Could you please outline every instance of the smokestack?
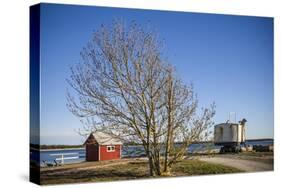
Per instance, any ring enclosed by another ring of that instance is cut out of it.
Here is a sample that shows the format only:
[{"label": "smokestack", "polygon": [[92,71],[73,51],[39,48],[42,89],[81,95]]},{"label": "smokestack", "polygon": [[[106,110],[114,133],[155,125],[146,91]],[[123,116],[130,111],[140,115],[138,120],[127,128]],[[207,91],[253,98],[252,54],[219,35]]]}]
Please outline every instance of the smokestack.
[{"label": "smokestack", "polygon": [[241,135],[242,133],[241,137],[241,141],[244,142],[245,142],[246,137],[244,136],[246,136],[245,133],[245,124],[247,121],[244,117],[240,122],[239,120],[239,124],[242,125]]}]

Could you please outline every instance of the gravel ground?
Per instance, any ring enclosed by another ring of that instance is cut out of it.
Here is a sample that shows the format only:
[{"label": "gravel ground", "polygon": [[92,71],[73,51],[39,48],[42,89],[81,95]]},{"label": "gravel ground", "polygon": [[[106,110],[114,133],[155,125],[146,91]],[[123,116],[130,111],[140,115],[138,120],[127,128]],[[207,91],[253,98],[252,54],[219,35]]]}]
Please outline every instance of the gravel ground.
[{"label": "gravel ground", "polygon": [[253,160],[237,158],[234,154],[232,158],[231,155],[220,155],[222,156],[205,157],[207,156],[198,157],[196,158],[202,161],[213,163],[220,164],[227,166],[234,167],[247,172],[267,171],[271,171],[274,169],[273,164],[273,157],[272,159],[272,163],[266,162],[261,161],[263,160]]}]

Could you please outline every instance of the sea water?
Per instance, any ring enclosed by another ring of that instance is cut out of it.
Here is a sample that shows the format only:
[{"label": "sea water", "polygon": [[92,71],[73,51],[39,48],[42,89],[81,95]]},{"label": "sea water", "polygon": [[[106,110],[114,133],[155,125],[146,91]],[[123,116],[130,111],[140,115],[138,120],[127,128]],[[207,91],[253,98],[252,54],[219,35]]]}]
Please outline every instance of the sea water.
[{"label": "sea water", "polygon": [[[43,161],[45,161],[45,163],[54,163],[54,160],[60,162],[60,160],[61,156],[57,154],[64,154],[64,158],[75,158],[73,159],[65,159],[64,161],[65,164],[70,163],[75,163],[85,161],[85,148],[79,148],[77,149],[65,149],[45,150],[41,150],[40,153],[40,165],[44,165]],[[123,146],[122,149],[122,156],[123,158],[130,157],[140,157],[145,156],[145,152],[143,146],[139,145],[135,146]],[[206,143],[200,143],[196,144],[192,144],[187,148],[187,152],[190,153],[202,152],[206,151],[211,150],[214,152],[219,152],[221,146],[215,146],[214,144]],[[246,141],[246,145],[261,145],[265,146],[269,145],[273,145],[273,141],[271,140],[263,140],[261,141]],[[32,150],[31,154],[31,158],[36,159],[34,158],[38,159],[38,152]]]}]

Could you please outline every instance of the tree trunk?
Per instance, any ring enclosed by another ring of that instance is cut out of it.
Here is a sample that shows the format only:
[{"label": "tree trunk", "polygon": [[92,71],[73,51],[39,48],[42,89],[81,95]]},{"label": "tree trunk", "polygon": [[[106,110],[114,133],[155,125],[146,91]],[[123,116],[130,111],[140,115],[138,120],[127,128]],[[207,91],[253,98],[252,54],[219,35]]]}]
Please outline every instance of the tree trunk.
[{"label": "tree trunk", "polygon": [[151,150],[150,133],[151,135],[150,131],[151,133],[151,127],[147,122],[147,155],[149,162],[149,175],[151,176],[155,176],[155,173],[153,158]]},{"label": "tree trunk", "polygon": [[[148,154],[149,164],[149,175],[151,176],[155,176],[154,168],[153,161],[151,154]],[[147,152],[150,153],[150,152],[151,151]]]},{"label": "tree trunk", "polygon": [[167,105],[168,119],[166,144],[165,152],[164,165],[164,173],[168,174],[170,173],[170,169],[168,163],[169,163],[169,159],[171,148],[173,136],[173,113],[172,115],[173,107],[173,86],[172,77],[170,74],[168,79],[167,97]]},{"label": "tree trunk", "polygon": [[158,148],[158,144],[157,146],[154,146],[154,166],[155,174],[159,176],[161,175],[161,171],[160,156],[160,148]]}]

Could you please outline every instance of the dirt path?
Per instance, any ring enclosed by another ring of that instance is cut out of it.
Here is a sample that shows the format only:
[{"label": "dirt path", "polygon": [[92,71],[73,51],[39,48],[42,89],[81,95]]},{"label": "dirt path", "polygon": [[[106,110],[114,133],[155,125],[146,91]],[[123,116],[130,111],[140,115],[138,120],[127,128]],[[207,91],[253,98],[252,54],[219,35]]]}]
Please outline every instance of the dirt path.
[{"label": "dirt path", "polygon": [[234,167],[247,172],[262,171],[268,171],[273,170],[273,163],[267,163],[259,161],[254,161],[242,159],[227,157],[220,156],[217,156],[213,157],[199,157],[198,159],[202,161],[210,162],[211,163],[222,164],[222,165]]}]

